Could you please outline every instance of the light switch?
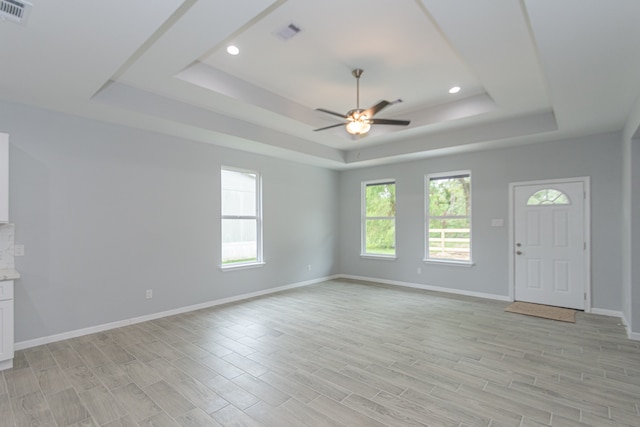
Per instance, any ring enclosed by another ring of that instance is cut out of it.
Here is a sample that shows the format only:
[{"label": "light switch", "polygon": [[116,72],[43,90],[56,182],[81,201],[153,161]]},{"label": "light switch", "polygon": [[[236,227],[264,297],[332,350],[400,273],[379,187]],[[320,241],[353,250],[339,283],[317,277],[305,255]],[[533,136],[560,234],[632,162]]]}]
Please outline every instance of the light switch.
[{"label": "light switch", "polygon": [[500,227],[504,226],[504,219],[492,219],[491,224],[492,227]]}]

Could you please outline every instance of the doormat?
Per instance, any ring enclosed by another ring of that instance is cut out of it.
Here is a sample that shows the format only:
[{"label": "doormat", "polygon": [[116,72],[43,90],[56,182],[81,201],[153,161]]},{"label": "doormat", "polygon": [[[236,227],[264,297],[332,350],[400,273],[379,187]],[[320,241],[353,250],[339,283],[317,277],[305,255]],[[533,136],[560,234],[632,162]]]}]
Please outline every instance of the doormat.
[{"label": "doormat", "polygon": [[532,316],[567,322],[575,323],[575,316],[576,310],[531,303],[521,302],[515,302],[505,308],[505,311]]}]

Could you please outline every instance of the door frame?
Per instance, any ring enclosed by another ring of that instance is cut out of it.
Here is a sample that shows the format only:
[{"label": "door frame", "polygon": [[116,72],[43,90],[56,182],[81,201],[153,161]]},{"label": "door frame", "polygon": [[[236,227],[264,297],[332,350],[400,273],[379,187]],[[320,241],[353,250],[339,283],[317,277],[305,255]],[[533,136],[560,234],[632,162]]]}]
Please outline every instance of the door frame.
[{"label": "door frame", "polygon": [[515,182],[508,183],[509,193],[509,218],[508,241],[509,289],[509,301],[515,301],[515,209],[515,189],[520,186],[535,185],[547,185],[582,182],[584,190],[584,205],[583,220],[585,248],[583,255],[585,306],[584,312],[592,312],[591,277],[591,231],[590,176],[542,180]]}]

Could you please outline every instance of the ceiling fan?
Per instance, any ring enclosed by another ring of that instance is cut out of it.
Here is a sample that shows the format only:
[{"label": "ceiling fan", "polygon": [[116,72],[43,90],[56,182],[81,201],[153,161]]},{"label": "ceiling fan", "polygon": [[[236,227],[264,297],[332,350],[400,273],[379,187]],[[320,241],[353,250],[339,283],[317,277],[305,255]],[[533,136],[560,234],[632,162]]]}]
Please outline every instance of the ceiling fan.
[{"label": "ceiling fan", "polygon": [[353,69],[352,74],[356,79],[357,83],[356,108],[348,111],[345,115],[321,108],[316,109],[319,111],[346,119],[346,122],[315,129],[313,131],[320,131],[344,125],[348,133],[355,135],[363,135],[369,132],[372,124],[393,125],[406,126],[410,124],[410,120],[402,120],[375,118],[373,116],[386,107],[403,101],[399,99],[391,102],[383,100],[368,109],[360,109],[359,102],[359,81],[363,71],[362,69]]}]

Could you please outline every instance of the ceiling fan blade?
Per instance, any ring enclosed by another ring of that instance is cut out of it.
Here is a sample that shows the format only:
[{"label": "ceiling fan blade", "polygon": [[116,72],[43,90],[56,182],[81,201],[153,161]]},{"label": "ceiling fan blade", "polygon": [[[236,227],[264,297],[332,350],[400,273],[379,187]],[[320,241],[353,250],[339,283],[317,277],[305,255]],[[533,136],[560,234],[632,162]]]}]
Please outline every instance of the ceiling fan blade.
[{"label": "ceiling fan blade", "polygon": [[343,118],[347,118],[347,115],[339,113],[338,113],[328,110],[321,108],[317,108],[316,111],[319,111],[336,116]]},{"label": "ceiling fan blade", "polygon": [[342,123],[340,123],[338,124],[332,125],[316,129],[313,130],[316,131],[320,131],[336,127],[340,126],[344,126],[346,124]]},{"label": "ceiling fan blade", "polygon": [[371,119],[368,121],[372,124],[393,125],[397,125],[406,126],[410,124],[410,120],[401,120],[389,119],[385,119],[379,118],[381,119]]},{"label": "ceiling fan blade", "polygon": [[392,104],[393,103],[383,100],[381,101],[375,105],[364,111],[362,114],[368,116],[366,117],[371,118],[381,110],[386,107]]}]

